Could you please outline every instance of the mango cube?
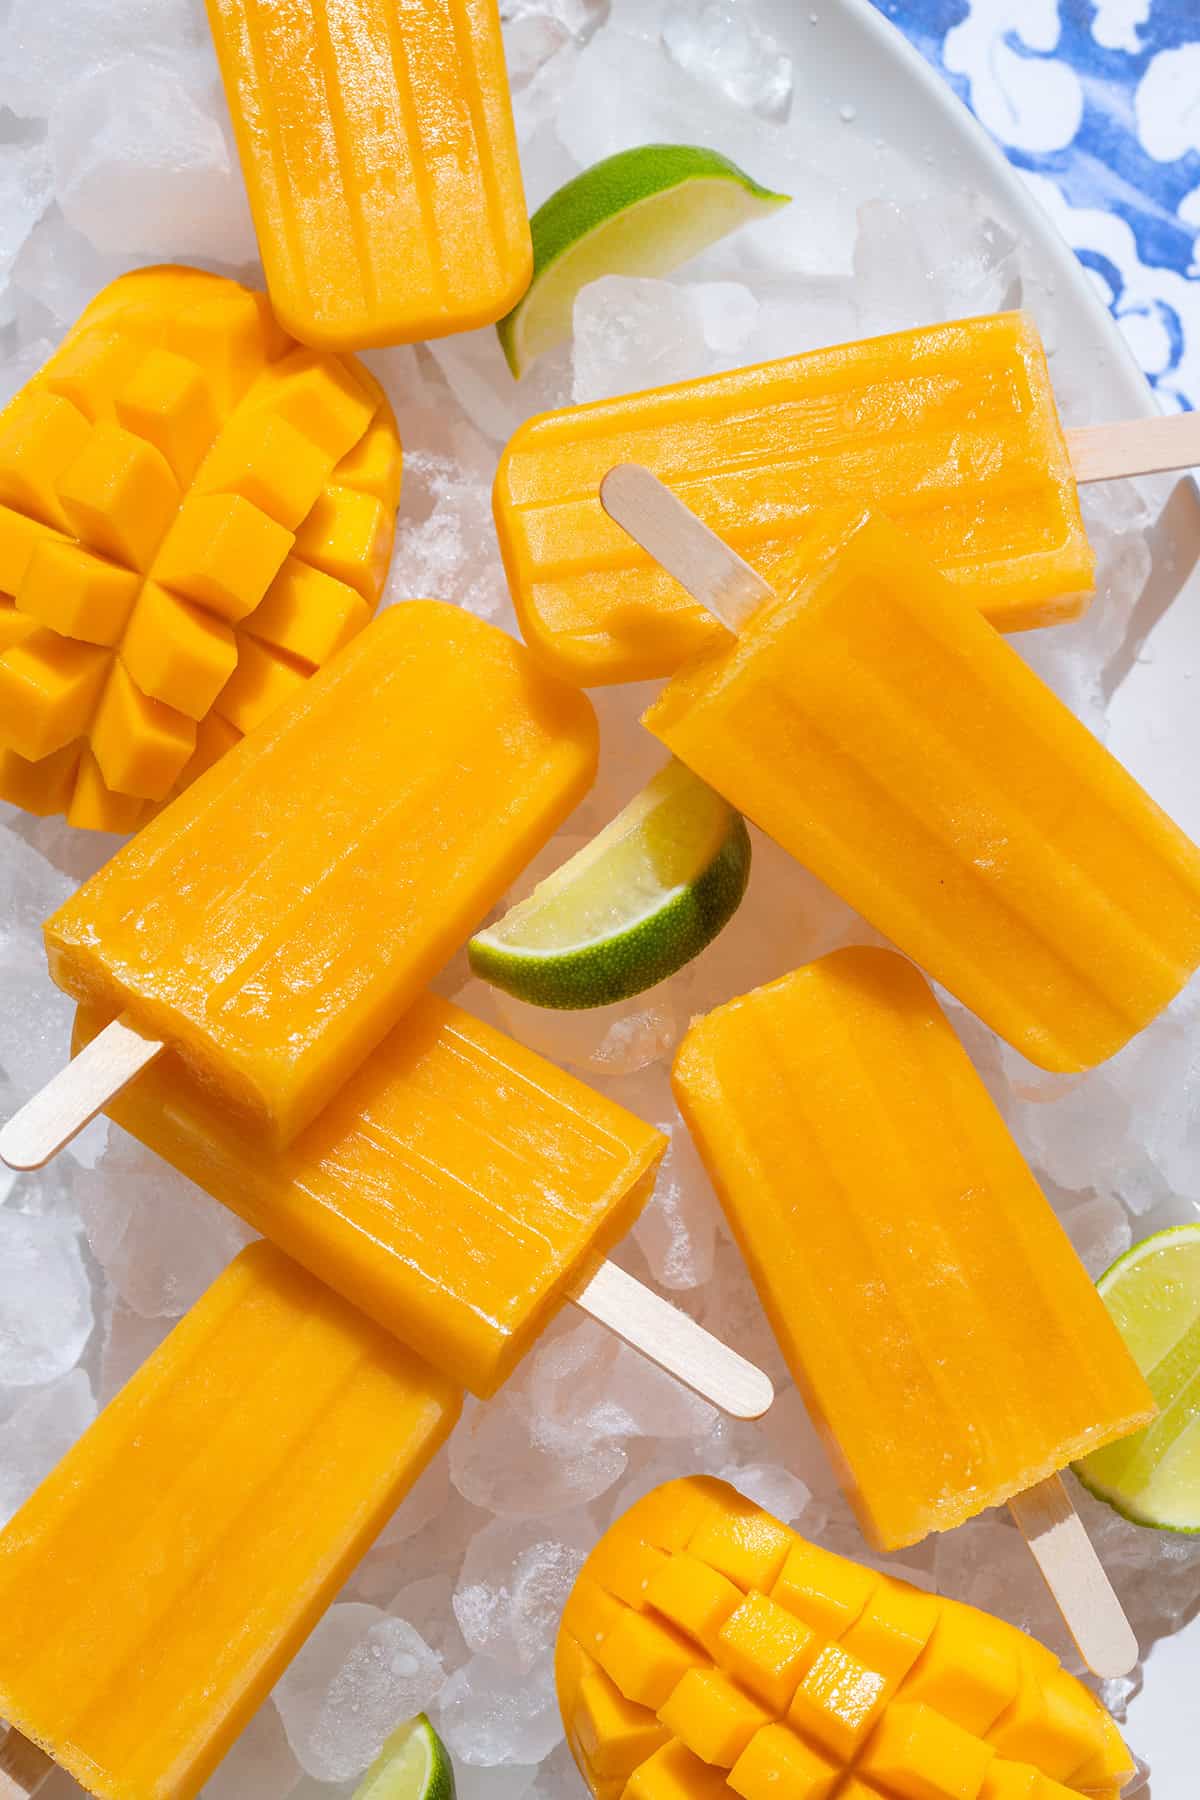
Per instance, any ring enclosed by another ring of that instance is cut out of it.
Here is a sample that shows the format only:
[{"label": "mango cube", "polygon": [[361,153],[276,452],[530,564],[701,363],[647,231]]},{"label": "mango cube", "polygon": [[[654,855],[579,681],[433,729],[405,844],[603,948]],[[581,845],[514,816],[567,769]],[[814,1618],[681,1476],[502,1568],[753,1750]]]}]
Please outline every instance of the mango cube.
[{"label": "mango cube", "polygon": [[130,831],[263,720],[367,623],[379,601],[391,549],[402,459],[394,421],[380,386],[355,359],[302,349],[277,325],[264,296],[223,278],[178,266],[123,275],[94,299],[53,357],[0,414],[0,796],[37,813],[63,811],[72,823],[105,830]]},{"label": "mango cube", "polygon": [[[868,1569],[806,1542],[726,1484],[694,1476],[666,1484],[642,1498],[611,1526],[587,1559],[564,1610],[555,1660],[558,1694],[569,1746],[594,1800],[941,1800],[1115,1800],[1134,1765],[1110,1716],[1049,1651],[1004,1621]],[[770,1594],[756,1583],[774,1570]]]}]

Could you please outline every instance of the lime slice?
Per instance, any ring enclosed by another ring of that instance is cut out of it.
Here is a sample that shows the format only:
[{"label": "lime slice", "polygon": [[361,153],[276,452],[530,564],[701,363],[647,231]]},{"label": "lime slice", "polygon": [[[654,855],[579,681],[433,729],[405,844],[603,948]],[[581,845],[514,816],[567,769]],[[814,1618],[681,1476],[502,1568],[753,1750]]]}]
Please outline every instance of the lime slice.
[{"label": "lime slice", "polygon": [[1158,1417],[1141,1431],[1095,1451],[1074,1466],[1087,1488],[1135,1523],[1181,1532],[1200,1532],[1200,1223],[1158,1232],[1132,1248],[1101,1277],[1097,1288],[1148,1383],[1160,1410]]},{"label": "lime slice", "polygon": [[378,1757],[354,1792],[353,1800],[455,1800],[455,1784],[453,1768],[448,1752],[425,1714],[419,1714],[399,1727],[386,1742]]},{"label": "lime slice", "polygon": [[531,284],[522,299],[496,326],[512,374],[519,378],[537,356],[570,336],[575,296],[587,283],[607,274],[663,276],[736,228],[787,203],[790,197],[767,190],[717,151],[682,145],[647,145],[607,157],[560,188],[536,211],[531,220],[534,262]]},{"label": "lime slice", "polygon": [[750,844],[743,818],[683,765],[672,761],[599,835],[542,882],[496,924],[474,936],[467,949],[474,973],[522,1000],[545,1008],[574,1009],[604,1006],[650,988],[689,962],[720,932],[738,906],[749,878]]}]

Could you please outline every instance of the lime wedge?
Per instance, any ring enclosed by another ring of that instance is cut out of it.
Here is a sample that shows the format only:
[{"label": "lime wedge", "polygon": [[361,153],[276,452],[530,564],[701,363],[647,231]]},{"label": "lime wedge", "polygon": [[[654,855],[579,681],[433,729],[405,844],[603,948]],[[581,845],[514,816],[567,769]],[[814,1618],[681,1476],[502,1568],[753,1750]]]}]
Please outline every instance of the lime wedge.
[{"label": "lime wedge", "polygon": [[450,1755],[425,1714],[420,1714],[403,1724],[389,1737],[378,1757],[354,1792],[353,1800],[455,1800],[455,1781]]},{"label": "lime wedge", "polygon": [[610,824],[491,927],[474,936],[467,949],[474,973],[522,1000],[546,1008],[579,1009],[606,1005],[649,989],[691,960],[721,931],[740,903],[749,875],[750,842],[743,818],[684,766],[672,760]]},{"label": "lime wedge", "polygon": [[1158,1232],[1132,1248],[1101,1277],[1097,1288],[1151,1389],[1160,1410],[1157,1419],[1139,1432],[1099,1449],[1074,1466],[1087,1488],[1135,1523],[1180,1532],[1200,1532],[1200,1223]]},{"label": "lime wedge", "polygon": [[790,197],[767,190],[717,151],[682,145],[646,145],[608,157],[565,184],[538,208],[531,220],[534,263],[531,284],[518,304],[496,326],[512,374],[519,378],[537,356],[570,337],[575,296],[587,283],[607,274],[655,276],[666,274],[739,226],[787,203]]}]

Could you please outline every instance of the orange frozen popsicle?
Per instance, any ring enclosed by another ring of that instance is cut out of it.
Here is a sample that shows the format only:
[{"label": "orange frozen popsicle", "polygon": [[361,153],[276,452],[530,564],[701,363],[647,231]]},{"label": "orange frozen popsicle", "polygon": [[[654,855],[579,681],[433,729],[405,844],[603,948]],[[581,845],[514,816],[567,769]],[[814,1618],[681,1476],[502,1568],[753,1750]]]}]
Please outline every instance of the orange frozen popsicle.
[{"label": "orange frozen popsicle", "polygon": [[288,1144],[344,1084],[586,790],[596,765],[596,721],[584,696],[543,676],[521,644],[478,618],[440,602],[411,602],[390,608],[282,708],[173,803],[50,918],[45,929],[51,973],[59,985],[177,1052],[218,1099],[250,1122],[265,1147]]},{"label": "orange frozen popsicle", "polygon": [[168,1337],[0,1534],[0,1714],[102,1800],[192,1800],[456,1421],[461,1397],[448,1382],[271,1246],[259,1242],[240,1256]]},{"label": "orange frozen popsicle", "polygon": [[999,1618],[876,1572],[809,1542],[721,1481],[691,1476],[654,1489],[615,1521],[588,1556],[567,1602],[557,1643],[556,1672],[560,1706],[572,1755],[594,1800],[757,1800],[1012,1800],[1069,1800],[1078,1793],[1114,1800],[1134,1766],[1115,1724],[1095,1698],[1037,1641]]},{"label": "orange frozen popsicle", "polygon": [[860,911],[867,919],[1034,1063],[1060,1072],[1087,1069],[1115,1053],[1177,995],[1200,962],[1200,853],[994,629],[924,560],[918,546],[880,516],[849,517],[776,567],[778,595],[669,684],[643,721],[680,759]]},{"label": "orange frozen popsicle", "polygon": [[64,810],[73,825],[126,833],[264,719],[368,621],[383,592],[400,484],[401,444],[383,391],[358,360],[304,350],[280,329],[263,294],[199,270],[169,266],[136,271],[115,280],[90,303],[59,349],[0,414],[0,796],[38,814]]},{"label": "orange frozen popsicle", "polygon": [[1094,568],[1038,332],[1028,316],[1009,313],[877,338],[537,417],[520,427],[502,455],[494,490],[496,522],[512,593],[525,639],[553,671],[584,686],[664,676],[719,640],[719,630],[677,583],[606,519],[598,501],[599,480],[615,464],[634,462],[649,468],[772,582],[780,561],[830,508],[869,502],[905,528],[920,549],[952,582],[956,597],[1005,631],[1045,625],[1079,615],[1092,591]]},{"label": "orange frozen popsicle", "polygon": [[509,310],[529,284],[533,258],[495,0],[208,0],[208,10],[273,306],[288,330],[308,345],[339,350],[404,342],[461,331],[491,322]]},{"label": "orange frozen popsicle", "polygon": [[691,1027],[675,1060],[675,1091],[786,1359],[873,1545],[888,1549],[910,1544],[1029,1489],[1083,1453],[1139,1428],[1155,1411],[1148,1387],[920,972],[890,951],[843,949],[717,1010]]},{"label": "orange frozen popsicle", "polygon": [[[161,1057],[108,1105],[110,1116],[459,1384],[486,1398],[509,1375],[577,1283],[627,1231],[649,1195],[665,1141],[656,1130],[516,1042],[438,997],[425,994],[287,1151],[268,1152],[255,1125],[233,1118],[221,1102],[188,1079],[176,1057]],[[105,1019],[81,1009],[75,1046],[90,1041]]]}]

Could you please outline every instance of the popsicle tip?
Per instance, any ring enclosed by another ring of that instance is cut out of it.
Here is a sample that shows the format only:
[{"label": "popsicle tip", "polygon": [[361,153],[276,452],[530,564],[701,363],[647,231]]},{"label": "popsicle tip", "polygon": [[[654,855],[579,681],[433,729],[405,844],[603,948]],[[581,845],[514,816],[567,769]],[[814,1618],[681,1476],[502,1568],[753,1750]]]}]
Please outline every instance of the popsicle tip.
[{"label": "popsicle tip", "polygon": [[0,1160],[11,1170],[22,1173],[33,1171],[44,1166],[53,1156],[56,1145],[47,1145],[36,1127],[31,1129],[26,1117],[29,1108],[21,1108],[0,1130]]},{"label": "popsicle tip", "polygon": [[744,1359],[740,1359],[744,1364],[744,1374],[739,1382],[744,1394],[740,1406],[731,1405],[728,1409],[732,1416],[750,1421],[758,1420],[769,1411],[775,1400],[774,1382],[766,1372]]}]

